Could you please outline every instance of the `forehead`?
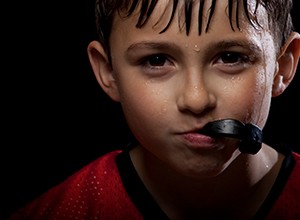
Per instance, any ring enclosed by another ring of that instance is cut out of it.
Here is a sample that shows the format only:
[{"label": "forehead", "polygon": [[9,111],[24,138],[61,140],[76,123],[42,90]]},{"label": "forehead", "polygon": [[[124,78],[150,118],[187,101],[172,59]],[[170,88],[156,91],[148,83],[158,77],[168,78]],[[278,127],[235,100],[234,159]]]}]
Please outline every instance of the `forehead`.
[{"label": "forehead", "polygon": [[204,31],[207,32],[214,21],[220,19],[226,19],[233,30],[241,28],[245,23],[249,23],[253,26],[258,27],[262,27],[262,24],[267,24],[267,14],[261,4],[256,0],[209,0],[181,0],[177,1],[163,0],[151,0],[147,1],[130,1],[132,3],[123,7],[120,14],[123,19],[125,18],[134,17],[136,27],[140,28],[147,24],[151,23],[153,27],[161,28],[161,32],[166,31],[172,22],[178,22],[180,29],[185,30],[188,35],[192,25],[197,24],[199,34]]}]

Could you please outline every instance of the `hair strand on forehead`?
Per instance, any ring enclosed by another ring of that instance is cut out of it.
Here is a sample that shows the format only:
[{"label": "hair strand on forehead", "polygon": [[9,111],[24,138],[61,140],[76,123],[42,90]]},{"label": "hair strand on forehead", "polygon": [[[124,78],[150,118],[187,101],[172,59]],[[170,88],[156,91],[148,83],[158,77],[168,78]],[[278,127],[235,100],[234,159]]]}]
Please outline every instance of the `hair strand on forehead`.
[{"label": "hair strand on forehead", "polygon": [[209,32],[208,31],[212,17],[213,16],[216,4],[216,0],[212,0],[211,6],[210,9],[209,17],[207,23],[206,29],[205,32]]},{"label": "hair strand on forehead", "polygon": [[[237,29],[239,29],[240,31],[239,20],[239,1],[236,1],[236,23]],[[247,3],[247,0],[244,0],[244,3],[246,1]],[[246,2],[246,6],[247,8],[247,4]],[[245,7],[245,4],[244,5]]]},{"label": "hair strand on forehead", "polygon": [[[248,0],[243,0],[244,11],[246,16],[248,20],[252,25],[253,27],[257,27],[254,24],[253,20],[250,18],[248,6]],[[258,9],[259,1],[256,1],[255,9],[254,10],[253,15],[255,15],[256,14]],[[258,23],[257,19],[255,19],[255,23],[259,26],[260,26],[259,21]]]},{"label": "hair strand on forehead", "polygon": [[192,13],[193,5],[193,0],[187,0],[185,6],[185,12],[186,28],[186,34],[188,35],[190,30],[191,22]]},{"label": "hair strand on forehead", "polygon": [[127,15],[128,13],[128,16],[132,14],[136,8],[138,3],[139,3],[139,0],[133,0],[132,4],[131,5],[130,10],[129,8]]},{"label": "hair strand on forehead", "polygon": [[[254,21],[257,25],[261,26],[260,25],[256,19],[255,16],[256,15],[259,3],[260,2],[256,1],[255,8],[253,12],[253,16],[250,16],[249,8],[248,4],[248,0],[243,0],[242,2],[238,1],[234,1],[236,2],[235,9],[235,21],[237,29],[241,30],[240,29],[240,23],[239,18],[240,14],[239,10],[240,4],[243,4],[243,10],[247,19],[253,27],[256,27],[254,23]],[[233,21],[233,15],[234,5],[233,1],[235,0],[228,0],[228,13],[230,25],[232,30],[234,30]]]},{"label": "hair strand on forehead", "polygon": [[139,27],[143,26],[146,22],[148,17],[146,15],[150,14],[148,9],[149,1],[147,0],[143,0],[141,4],[141,12],[138,20],[137,27]]},{"label": "hair strand on forehead", "polygon": [[[242,15],[254,28],[269,28],[272,33],[278,49],[284,44],[294,28],[290,12],[293,6],[293,0],[227,0],[227,5],[228,21],[233,31],[240,28]],[[142,28],[147,22],[155,10],[155,7],[161,2],[158,0],[95,0],[95,9],[97,32],[99,40],[106,50],[109,55],[110,46],[109,38],[112,30],[114,16],[120,16],[121,19],[125,19],[131,16],[137,16],[136,28]],[[191,27],[193,16],[195,2],[199,3],[198,14],[198,34],[200,35],[204,32],[208,32],[215,12],[216,12],[217,4],[221,2],[217,0],[181,0],[167,0],[167,6],[161,16],[161,19],[166,11],[169,18],[166,24],[159,33],[163,33],[166,32],[174,20],[177,10],[184,15],[178,19],[182,19],[183,23],[182,30],[186,28],[185,32],[189,35]],[[266,16],[269,22],[266,27],[262,27],[259,16]],[[259,13],[260,6],[266,11],[263,15]],[[208,16],[204,11],[206,4],[210,4],[208,7]],[[179,9],[181,1],[183,3],[183,7]],[[161,20],[159,18],[157,22],[154,26]]]},{"label": "hair strand on forehead", "polygon": [[230,25],[232,30],[234,30],[232,22],[232,12],[233,4],[233,0],[228,0],[228,12]]},{"label": "hair strand on forehead", "polygon": [[169,27],[171,25],[173,18],[174,18],[178,3],[178,0],[173,0],[173,6],[171,16],[169,21],[165,28],[161,31],[159,32],[161,33],[165,32]]},{"label": "hair strand on forehead", "polygon": [[200,0],[199,8],[198,19],[198,34],[201,35],[202,29],[202,22],[203,12],[204,4],[204,0]]}]

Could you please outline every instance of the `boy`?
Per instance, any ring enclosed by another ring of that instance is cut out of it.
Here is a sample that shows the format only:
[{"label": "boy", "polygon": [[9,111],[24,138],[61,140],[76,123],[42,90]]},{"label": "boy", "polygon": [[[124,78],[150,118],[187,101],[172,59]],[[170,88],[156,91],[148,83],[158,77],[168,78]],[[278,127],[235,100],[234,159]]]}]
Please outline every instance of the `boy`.
[{"label": "boy", "polygon": [[294,77],[300,55],[300,35],[292,30],[291,12],[292,0],[262,1],[258,0],[234,1],[151,0],[140,1],[98,0],[96,4],[97,25],[99,33],[99,41],[92,41],[87,48],[89,58],[97,80],[104,91],[115,101],[120,102],[126,119],[135,139],[123,150],[117,150],[102,156],[13,215],[10,219],[217,219],[300,219],[300,156],[286,147],[282,149],[262,143],[262,131],[267,119],[272,98],[282,94]]}]

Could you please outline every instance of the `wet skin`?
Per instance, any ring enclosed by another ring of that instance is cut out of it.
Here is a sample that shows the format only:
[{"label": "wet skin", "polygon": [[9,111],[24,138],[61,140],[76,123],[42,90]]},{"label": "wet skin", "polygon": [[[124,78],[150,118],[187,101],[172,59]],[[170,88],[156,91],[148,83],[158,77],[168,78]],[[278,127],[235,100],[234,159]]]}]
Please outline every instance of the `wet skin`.
[{"label": "wet skin", "polygon": [[[135,29],[136,17],[132,17],[126,20],[116,20],[111,36],[111,49],[113,72],[118,90],[114,99],[121,102],[128,123],[147,154],[152,154],[174,169],[185,175],[197,177],[215,175],[223,171],[239,154],[235,140],[217,140],[195,133],[209,121],[226,118],[234,118],[246,123],[253,123],[261,127],[265,124],[270,104],[273,77],[276,71],[276,62],[275,51],[272,38],[268,32],[256,29],[246,22],[242,22],[242,31],[232,31],[225,10],[226,4],[222,3],[217,4],[215,15],[208,33],[198,35],[196,22],[194,23],[190,35],[186,36],[185,32],[179,30],[177,17],[169,28],[164,34],[159,34],[160,29],[167,23],[169,16],[164,16],[158,25],[153,28],[166,6],[160,2],[146,26],[141,29]],[[270,56],[265,54],[274,54]]]},{"label": "wet skin", "polygon": [[[224,217],[224,212],[231,213],[236,211],[236,216],[243,217],[247,208],[246,215],[252,216],[264,199],[275,179],[283,157],[265,143],[256,155],[241,154],[238,148],[239,140],[228,138],[214,138],[197,132],[208,123],[215,120],[230,118],[236,119],[244,123],[252,123],[263,129],[266,122],[272,97],[281,94],[288,84],[281,81],[286,77],[281,75],[275,43],[267,27],[267,14],[262,7],[258,9],[259,21],[263,29],[254,27],[241,15],[240,30],[232,30],[226,13],[227,1],[218,1],[208,33],[198,35],[197,12],[193,13],[192,26],[189,36],[181,27],[184,23],[177,12],[169,29],[163,33],[159,33],[169,21],[170,10],[165,10],[168,1],[159,1],[147,24],[140,29],[135,27],[137,16],[126,18],[115,17],[110,40],[111,61],[101,45],[95,41],[90,44],[88,50],[93,69],[97,79],[102,88],[113,100],[121,103],[128,124],[140,144],[129,153],[134,165],[143,182],[161,207],[170,216],[176,216],[199,213],[200,210],[209,212],[217,207],[221,212],[215,214]],[[207,19],[209,3],[205,5],[203,20]],[[248,201],[240,204],[241,200]]]}]

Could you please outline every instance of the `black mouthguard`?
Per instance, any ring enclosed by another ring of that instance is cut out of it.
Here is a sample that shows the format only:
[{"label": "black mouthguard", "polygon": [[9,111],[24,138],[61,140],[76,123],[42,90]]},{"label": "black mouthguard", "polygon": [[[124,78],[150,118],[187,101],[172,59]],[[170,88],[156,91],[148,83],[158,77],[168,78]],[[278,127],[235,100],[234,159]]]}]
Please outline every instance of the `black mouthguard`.
[{"label": "black mouthguard", "polygon": [[245,124],[237,120],[233,119],[224,119],[210,122],[203,127],[200,132],[205,135],[216,136],[228,137],[242,140],[240,141],[239,149],[242,153],[255,154],[261,149],[262,141],[262,130],[253,124]]}]

